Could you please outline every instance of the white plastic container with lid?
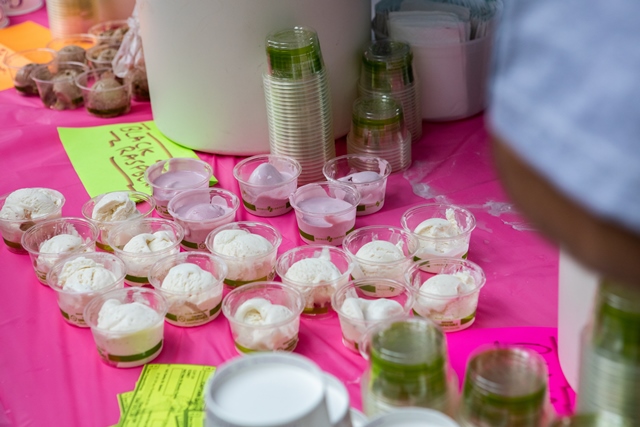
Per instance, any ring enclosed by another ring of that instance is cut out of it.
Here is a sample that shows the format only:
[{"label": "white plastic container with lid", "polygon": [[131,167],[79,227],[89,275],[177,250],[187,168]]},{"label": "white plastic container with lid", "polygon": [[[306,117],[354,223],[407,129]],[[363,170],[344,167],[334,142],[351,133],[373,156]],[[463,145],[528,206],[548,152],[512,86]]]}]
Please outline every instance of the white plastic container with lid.
[{"label": "white plastic container with lid", "polygon": [[221,366],[206,384],[204,394],[206,416],[205,427],[291,427],[303,425],[309,427],[326,427],[331,425],[327,402],[327,386],[322,372],[317,365],[305,357],[293,354],[264,353],[254,354],[231,360]]},{"label": "white plastic container with lid", "polygon": [[277,30],[301,25],[310,27],[317,31],[324,61],[328,71],[332,98],[333,123],[336,137],[345,135],[349,131],[352,104],[355,99],[361,52],[370,40],[371,0],[325,0],[321,2],[310,0],[220,0],[181,2],[157,0],[139,0],[138,5],[142,37],[154,118],[159,129],[169,138],[190,148],[206,152],[235,155],[251,155],[269,152],[269,137],[262,74],[267,69],[265,43],[266,35]]}]

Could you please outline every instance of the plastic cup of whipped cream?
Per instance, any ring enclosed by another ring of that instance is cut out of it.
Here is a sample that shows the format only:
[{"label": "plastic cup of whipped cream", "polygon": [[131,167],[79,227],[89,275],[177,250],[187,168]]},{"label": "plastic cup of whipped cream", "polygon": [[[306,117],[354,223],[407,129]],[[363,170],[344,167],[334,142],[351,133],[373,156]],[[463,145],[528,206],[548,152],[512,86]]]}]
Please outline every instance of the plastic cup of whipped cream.
[{"label": "plastic cup of whipped cream", "polygon": [[185,236],[181,243],[181,247],[186,250],[207,250],[205,243],[208,234],[216,228],[234,221],[236,213],[239,207],[239,198],[231,192],[223,189],[213,188],[201,188],[181,192],[171,199],[168,206],[169,213],[178,224],[182,225],[185,231]]},{"label": "plastic cup of whipped cream", "polygon": [[[126,271],[124,262],[113,254],[101,252],[87,252],[66,257],[56,263],[47,275],[47,284],[56,291],[58,303],[62,317],[70,324],[80,327],[88,327],[84,319],[84,310],[87,304],[97,295],[117,288],[123,288]],[[112,274],[105,274],[105,270]]]},{"label": "plastic cup of whipped cream", "polygon": [[329,245],[317,246],[298,246],[279,256],[276,265],[276,271],[282,282],[298,289],[303,295],[305,299],[305,306],[302,314],[312,316],[325,314],[331,311],[331,297],[338,287],[347,283],[350,279],[350,275],[354,267],[354,260],[342,249]]},{"label": "plastic cup of whipped cream", "polygon": [[397,319],[409,317],[415,298],[413,289],[402,283],[394,280],[383,278],[366,278],[350,281],[337,289],[332,298],[332,307],[337,312],[342,332],[342,342],[351,351],[358,352],[360,344],[368,329],[374,326],[391,319]]},{"label": "plastic cup of whipped cream", "polygon": [[374,225],[360,228],[349,234],[343,241],[343,249],[355,259],[356,264],[351,274],[354,280],[369,277],[381,277],[403,282],[405,271],[412,265],[415,256],[420,247],[418,240],[414,235],[400,228]]},{"label": "plastic cup of whipped cream", "polygon": [[[120,225],[112,230],[109,235],[108,243],[118,257],[124,261],[127,271],[124,282],[131,286],[143,286],[150,283],[148,275],[152,265],[163,258],[180,252],[180,243],[183,239],[184,233],[182,226],[170,220],[155,218],[146,218],[141,220],[128,222]],[[136,240],[129,244],[134,239]]]},{"label": "plastic cup of whipped cream", "polygon": [[[134,220],[139,220],[151,216],[155,207],[155,202],[152,197],[144,193],[135,191],[118,191],[101,194],[95,197],[86,202],[82,207],[82,215],[98,227],[99,235],[96,245],[99,249],[109,252],[113,252],[113,249],[109,246],[108,241],[109,235],[112,229],[127,222]],[[129,205],[129,209],[125,209],[121,200],[129,201],[124,203]],[[124,199],[120,200],[116,198],[120,195],[124,195]]]},{"label": "plastic cup of whipped cream", "polygon": [[152,266],[149,272],[149,280],[151,284],[167,301],[168,309],[165,317],[167,322],[176,326],[189,327],[203,325],[215,319],[220,313],[223,289],[223,280],[227,273],[227,266],[222,259],[207,252],[183,252],[162,258]]},{"label": "plastic cup of whipped cream", "polygon": [[476,225],[475,217],[470,211],[457,206],[445,204],[423,204],[411,208],[404,212],[401,218],[401,225],[407,231],[415,234],[420,243],[420,249],[416,255],[420,259],[437,257],[450,258],[467,258],[469,247],[470,236]]},{"label": "plastic cup of whipped cream", "polygon": [[266,217],[272,217],[281,215],[290,211],[291,207],[289,200],[289,196],[296,191],[299,177],[302,170],[300,163],[292,157],[273,155],[257,155],[246,159],[238,163],[233,169],[233,173],[239,185],[243,204],[247,212],[257,216]]},{"label": "plastic cup of whipped cream", "polygon": [[151,188],[156,205],[155,207],[156,211],[161,217],[171,219],[172,215],[168,209],[168,205],[171,199],[182,191],[200,188],[205,188],[209,187],[209,181],[213,174],[213,170],[211,165],[199,159],[191,158],[169,158],[171,159],[162,160],[155,163],[147,168],[144,173],[144,178]]},{"label": "plastic cup of whipped cream", "polygon": [[[7,249],[11,252],[19,254],[27,254],[20,241],[24,232],[36,224],[47,220],[61,217],[62,208],[65,203],[65,197],[58,191],[46,188],[25,188],[0,196],[0,231]],[[40,193],[40,197],[32,197],[33,192]]]},{"label": "plastic cup of whipped cream", "polygon": [[204,389],[205,415],[205,426],[251,427],[292,427],[296,426],[315,427],[327,427],[332,425],[327,405],[327,387],[323,373],[313,361],[300,355],[287,353],[261,353],[233,359],[220,366],[207,382]]},{"label": "plastic cup of whipped cream", "polygon": [[407,271],[405,277],[407,282],[416,292],[416,297],[413,309],[414,314],[428,318],[440,325],[444,332],[453,332],[462,330],[471,326],[475,320],[480,291],[486,282],[486,276],[481,267],[470,261],[457,258],[431,258],[415,262]]},{"label": "plastic cup of whipped cream", "polygon": [[295,193],[290,196],[290,202],[295,211],[300,235],[303,241],[309,244],[341,246],[343,240],[355,227],[356,210],[360,200],[360,195],[354,187],[346,184],[331,182],[319,182],[305,185],[297,189]]},{"label": "plastic cup of whipped cream", "polygon": [[21,243],[25,250],[29,253],[34,271],[40,283],[47,285],[46,275],[58,260],[75,253],[95,251],[98,229],[87,220],[80,218],[62,217],[41,222],[28,229],[22,236]]},{"label": "plastic cup of whipped cream", "polygon": [[143,288],[121,288],[102,293],[93,298],[85,308],[84,313],[84,320],[91,329],[98,352],[103,362],[111,366],[122,368],[136,367],[148,363],[157,357],[163,348],[164,336],[164,317],[167,311],[167,303],[163,296],[154,290]]},{"label": "plastic cup of whipped cream", "polygon": [[208,250],[223,259],[229,269],[224,283],[233,288],[260,281],[272,281],[275,277],[275,269],[278,248],[282,241],[282,236],[278,230],[271,226],[263,223],[246,221],[228,223],[215,229],[207,237],[205,243]]},{"label": "plastic cup of whipped cream", "polygon": [[363,427],[460,427],[460,425],[451,418],[443,413],[434,409],[420,408],[399,408],[390,413],[383,414],[367,422]]},{"label": "plastic cup of whipped cream", "polygon": [[356,215],[361,216],[368,215],[379,211],[383,207],[385,199],[387,181],[388,177],[392,170],[390,164],[386,160],[379,157],[368,155],[348,154],[329,160],[325,165],[323,169],[323,174],[329,182],[337,182],[346,183],[355,187],[358,191],[361,197],[359,204],[356,210]]},{"label": "plastic cup of whipped cream", "polygon": [[240,354],[269,351],[293,351],[297,345],[299,340],[298,334],[299,330],[300,316],[304,307],[304,300],[302,294],[294,287],[277,282],[266,281],[248,284],[235,289],[228,293],[223,299],[222,308],[223,313],[228,320],[235,347]]}]

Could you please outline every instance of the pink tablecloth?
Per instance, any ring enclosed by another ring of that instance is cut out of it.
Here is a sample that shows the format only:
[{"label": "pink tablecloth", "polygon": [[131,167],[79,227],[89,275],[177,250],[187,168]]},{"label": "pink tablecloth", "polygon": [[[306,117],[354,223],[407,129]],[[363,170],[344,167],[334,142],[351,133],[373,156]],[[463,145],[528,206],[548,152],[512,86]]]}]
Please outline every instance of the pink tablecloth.
[{"label": "pink tablecloth", "polygon": [[[557,250],[546,243],[513,211],[501,188],[492,164],[487,134],[481,116],[450,123],[424,124],[423,138],[413,148],[414,164],[407,172],[392,175],[389,180],[385,205],[379,213],[357,219],[356,227],[373,224],[400,226],[400,216],[409,207],[435,198],[467,207],[476,215],[478,225],[471,238],[469,258],[484,268],[488,281],[481,294],[476,322],[471,329],[449,336],[450,350],[458,362],[453,365],[462,380],[464,364],[459,358],[470,351],[464,340],[482,328],[547,327],[554,333],[557,322]],[[62,319],[52,290],[38,283],[27,256],[14,254],[0,246],[1,293],[0,306],[0,336],[4,348],[0,352],[0,425],[31,426],[107,426],[117,423],[119,414],[116,394],[133,390],[141,368],[117,369],[106,366],[99,360],[90,331],[68,325]],[[135,104],[128,115],[117,119],[103,120],[91,117],[82,110],[57,112],[44,109],[39,99],[18,96],[13,89],[0,92],[0,195],[24,187],[49,187],[61,191],[67,198],[63,216],[81,216],[80,207],[89,198],[58,139],[57,126],[80,127],[152,119],[150,104]],[[349,389],[353,406],[360,408],[359,378],[367,365],[363,358],[343,348],[337,317],[332,315],[322,319],[302,319],[298,352],[313,359],[324,369],[342,379]],[[167,325],[165,347],[155,362],[217,365],[238,355],[231,341],[226,319],[222,315],[210,324],[190,330]],[[256,218],[240,208],[236,219],[266,221],[279,229],[284,237],[280,253],[301,244],[293,212],[280,217],[265,219]],[[239,192],[231,171],[239,158],[198,153],[202,159],[211,163],[223,189]],[[44,10],[33,14],[32,19],[43,24]],[[564,387],[564,378],[555,376],[553,385]],[[338,153],[345,153],[344,140],[338,140]],[[525,342],[527,329],[522,329]]]}]

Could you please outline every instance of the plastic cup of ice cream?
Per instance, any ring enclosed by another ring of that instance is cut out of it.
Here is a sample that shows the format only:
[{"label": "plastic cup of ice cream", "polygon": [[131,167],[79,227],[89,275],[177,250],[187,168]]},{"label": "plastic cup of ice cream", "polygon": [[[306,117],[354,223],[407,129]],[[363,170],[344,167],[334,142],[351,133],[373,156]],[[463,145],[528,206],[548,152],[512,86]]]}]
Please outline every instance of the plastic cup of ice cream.
[{"label": "plastic cup of ice cream", "polygon": [[351,351],[358,352],[360,343],[369,328],[391,319],[405,318],[409,316],[415,299],[413,289],[402,283],[394,280],[383,278],[366,278],[350,281],[337,289],[332,298],[332,306],[338,315],[343,337],[342,342]]},{"label": "plastic cup of ice cream", "polygon": [[115,75],[112,68],[89,69],[75,77],[75,84],[81,91],[86,111],[91,115],[101,118],[110,118],[119,116],[128,113],[131,107],[131,82]]},{"label": "plastic cup of ice cream", "polygon": [[209,187],[209,181],[213,174],[213,170],[210,164],[199,159],[191,158],[171,158],[157,162],[145,170],[144,179],[152,189],[154,199],[156,203],[156,211],[161,217],[171,219],[172,215],[168,210],[168,205],[171,199],[182,191]]},{"label": "plastic cup of ice cream", "polygon": [[300,163],[292,157],[273,155],[257,155],[246,159],[238,163],[233,170],[234,176],[239,184],[243,204],[248,212],[254,215],[264,217],[272,217],[281,215],[290,211],[291,207],[288,197],[297,190],[298,178],[302,170]]},{"label": "plastic cup of ice cream", "polygon": [[206,383],[204,390],[206,426],[245,427],[249,426],[290,427],[298,426],[313,427],[347,427],[340,424],[334,424],[328,397],[330,384],[326,384],[325,375],[313,361],[303,356],[292,353],[258,353],[230,360],[219,367]]},{"label": "plastic cup of ice cream", "polygon": [[444,332],[453,332],[463,330],[471,326],[475,321],[479,295],[482,288],[486,282],[486,276],[481,267],[470,261],[457,258],[431,258],[415,262],[407,271],[405,277],[408,285],[416,291],[416,297],[413,309],[414,314],[429,318],[441,326]]},{"label": "plastic cup of ice cream", "polygon": [[31,78],[34,70],[40,64],[47,64],[52,62],[56,56],[55,50],[46,48],[39,48],[20,51],[6,56],[3,61],[13,81],[16,91],[21,95],[27,96],[38,95],[38,91],[36,83]]},{"label": "plastic cup of ice cream", "polygon": [[275,268],[277,257],[277,252],[282,240],[280,232],[272,226],[262,223],[246,221],[228,223],[215,229],[207,236],[205,244],[208,250],[223,259],[229,269],[224,283],[233,288],[253,282],[274,280],[275,274]]},{"label": "plastic cup of ice cream", "polygon": [[47,285],[47,274],[58,260],[62,259],[71,254],[82,252],[91,252],[95,251],[98,229],[84,218],[61,217],[41,222],[33,226],[23,234],[21,243],[25,250],[29,253],[34,271],[40,283]]},{"label": "plastic cup of ice cream", "polygon": [[119,45],[100,44],[89,48],[86,52],[86,59],[91,68],[95,69],[106,68],[111,68],[113,59],[118,51]]},{"label": "plastic cup of ice cream", "polygon": [[329,160],[325,165],[323,169],[323,174],[329,182],[339,182],[346,183],[355,187],[358,191],[361,197],[360,202],[356,210],[356,215],[361,216],[368,215],[379,211],[384,205],[386,191],[387,179],[392,170],[388,161],[379,157],[368,155],[348,154]]},{"label": "plastic cup of ice cream", "polygon": [[82,90],[75,84],[75,78],[89,69],[84,63],[76,62],[65,62],[57,60],[50,63],[40,65],[33,71],[32,78],[36,83],[41,101],[45,107],[55,110],[72,110],[81,107],[84,103]]},{"label": "plastic cup of ice cream", "polygon": [[23,247],[21,241],[23,233],[36,224],[47,220],[61,217],[61,212],[65,202],[65,197],[56,190],[44,188],[25,188],[0,196],[0,231],[7,249],[11,252],[19,254],[26,254],[27,252]]},{"label": "plastic cup of ice cream", "polygon": [[99,249],[109,252],[113,252],[113,249],[109,246],[108,241],[109,235],[112,229],[127,222],[135,220],[140,220],[150,216],[153,212],[155,205],[153,198],[145,193],[134,191],[118,191],[101,194],[95,197],[86,202],[82,207],[82,215],[99,228],[99,235],[96,245]]},{"label": "plastic cup of ice cream", "polygon": [[223,299],[222,310],[228,321],[236,349],[241,354],[264,351],[293,351],[297,345],[299,340],[298,334],[299,330],[300,316],[304,307],[304,299],[301,293],[294,287],[277,282],[267,281],[262,281],[244,285],[229,292]]},{"label": "plastic cup of ice cream", "polygon": [[343,241],[343,249],[355,259],[356,265],[351,275],[355,279],[370,277],[382,277],[404,282],[404,272],[413,264],[415,256],[420,246],[416,236],[400,228],[374,225],[360,228],[349,234]]},{"label": "plastic cup of ice cream", "polygon": [[152,286],[167,300],[168,310],[165,316],[167,322],[176,326],[189,327],[203,325],[215,319],[220,313],[223,289],[223,280],[227,273],[227,267],[222,259],[207,252],[183,252],[162,258],[153,265],[149,272],[149,280]]},{"label": "plastic cup of ice cream", "polygon": [[301,292],[305,299],[305,305],[302,315],[315,316],[329,313],[331,309],[331,297],[338,287],[347,283],[350,279],[350,275],[354,267],[354,262],[351,256],[341,249],[333,246],[313,246],[296,247],[279,256],[276,265],[276,272],[284,284],[293,286]]},{"label": "plastic cup of ice cream", "polygon": [[290,202],[295,212],[300,235],[303,241],[309,244],[341,246],[343,240],[355,227],[356,210],[360,200],[360,195],[355,188],[346,184],[327,182],[320,182],[305,185],[297,189],[295,193],[290,196]]},{"label": "plastic cup of ice cream", "polygon": [[182,225],[185,231],[184,238],[181,243],[181,247],[186,250],[207,250],[205,242],[209,233],[218,227],[234,221],[236,213],[239,207],[239,198],[231,192],[223,189],[215,188],[201,188],[181,192],[172,198],[168,206],[169,213],[178,224]]},{"label": "plastic cup of ice cream", "polygon": [[454,205],[442,204],[423,204],[411,208],[404,212],[401,218],[401,224],[404,229],[416,235],[420,243],[420,249],[416,255],[420,259],[439,257],[448,258],[467,258],[469,246],[470,236],[476,225],[475,217],[470,211]]},{"label": "plastic cup of ice cream", "polygon": [[137,221],[132,221],[120,225],[112,230],[109,235],[108,243],[114,250],[115,254],[124,261],[127,271],[124,282],[131,286],[143,286],[150,283],[148,275],[153,264],[163,258],[180,252],[180,243],[184,235],[184,231],[181,225],[169,220],[156,218],[147,218]]},{"label": "plastic cup of ice cream", "polygon": [[126,272],[125,266],[122,260],[113,254],[101,252],[87,252],[66,257],[56,262],[47,275],[47,284],[56,291],[57,299],[61,314],[65,321],[75,326],[82,327],[88,327],[84,319],[84,308],[96,295],[124,286],[124,279]]},{"label": "plastic cup of ice cream", "polygon": [[136,367],[150,362],[158,356],[163,348],[164,338],[164,320],[167,310],[167,303],[163,296],[154,290],[146,288],[121,288],[102,293],[93,298],[85,308],[84,313],[84,320],[91,329],[98,352],[103,362],[111,366],[122,368]]},{"label": "plastic cup of ice cream", "polygon": [[98,42],[101,44],[108,44],[119,45],[122,43],[124,36],[129,29],[128,21],[125,19],[120,20],[110,20],[98,23],[92,26],[88,29],[88,33],[97,38]]}]

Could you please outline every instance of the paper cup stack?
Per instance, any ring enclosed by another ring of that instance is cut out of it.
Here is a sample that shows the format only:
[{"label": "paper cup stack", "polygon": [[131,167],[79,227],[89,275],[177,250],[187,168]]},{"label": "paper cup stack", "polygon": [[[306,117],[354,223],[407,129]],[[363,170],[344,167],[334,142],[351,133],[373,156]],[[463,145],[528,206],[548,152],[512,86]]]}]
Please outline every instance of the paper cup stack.
[{"label": "paper cup stack", "polygon": [[301,164],[302,171],[298,179],[298,186],[324,179],[322,169],[327,160],[335,157],[335,146],[330,93],[327,72],[323,61],[317,33],[308,27],[295,27],[272,33],[267,37],[266,46],[269,68],[263,79],[267,111],[271,154],[293,157]]}]

